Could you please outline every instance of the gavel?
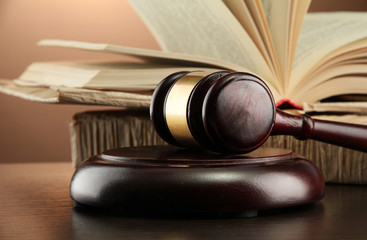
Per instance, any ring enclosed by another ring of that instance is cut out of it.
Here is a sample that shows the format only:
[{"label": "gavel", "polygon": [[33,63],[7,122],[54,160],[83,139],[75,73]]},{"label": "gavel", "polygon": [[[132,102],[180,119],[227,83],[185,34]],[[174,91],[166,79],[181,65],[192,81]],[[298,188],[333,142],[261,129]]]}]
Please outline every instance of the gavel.
[{"label": "gavel", "polygon": [[151,120],[158,134],[167,142],[173,145],[185,147],[198,147],[220,153],[231,153],[240,154],[250,152],[258,148],[267,140],[270,135],[291,135],[301,140],[312,139],[366,152],[367,148],[367,126],[313,119],[307,115],[295,115],[289,114],[276,108],[273,96],[268,86],[258,77],[249,73],[224,71],[211,73],[198,72],[178,72],[170,75],[160,82],[153,93],[150,109]]}]

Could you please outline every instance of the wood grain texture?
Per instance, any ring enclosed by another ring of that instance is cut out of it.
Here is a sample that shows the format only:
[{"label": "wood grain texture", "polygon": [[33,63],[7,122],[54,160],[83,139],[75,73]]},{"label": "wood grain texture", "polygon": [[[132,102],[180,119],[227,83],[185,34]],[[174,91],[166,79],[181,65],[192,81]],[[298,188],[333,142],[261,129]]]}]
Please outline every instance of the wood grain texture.
[{"label": "wood grain texture", "polygon": [[[162,81],[154,92],[150,114],[156,130],[167,142],[177,146],[193,147],[183,141],[187,137],[191,140],[195,139],[199,146],[215,152],[230,153],[248,153],[263,145],[270,135],[291,135],[301,140],[312,139],[361,151],[367,152],[367,126],[312,119],[309,115],[291,115],[276,108],[272,93],[266,84],[256,76],[247,73],[239,72],[228,73],[224,72],[217,72],[203,77],[192,87],[191,96],[186,105],[181,106],[180,111],[164,112],[164,105],[175,106],[175,97],[178,93],[167,96],[171,88],[181,84],[180,80],[182,73],[172,74]],[[185,138],[179,139],[180,135],[172,135],[170,129],[167,125],[167,119],[178,116],[185,127]]]},{"label": "wood grain texture", "polygon": [[271,134],[274,135],[291,135],[300,140],[304,140],[311,139],[344,147],[360,151],[367,152],[367,126],[363,125],[345,123],[314,119],[307,115],[293,115],[277,110],[277,112],[274,127]]},{"label": "wood grain texture", "polygon": [[70,189],[71,197],[79,203],[90,206],[117,209],[131,212],[142,211],[152,213],[180,214],[223,213],[246,214],[259,210],[279,208],[309,204],[320,200],[324,195],[324,180],[318,168],[308,160],[300,158],[286,149],[262,148],[247,155],[236,155],[214,154],[169,146],[144,146],[142,147],[130,147],[108,150],[102,154],[91,158],[84,162],[74,174]]},{"label": "wood grain texture", "polygon": [[250,74],[238,72],[225,75],[217,80],[207,93],[203,105],[203,111],[202,115],[205,129],[209,137],[216,145],[217,151],[237,153],[245,153],[250,152],[258,148],[266,141],[270,134],[275,120],[275,105],[273,97],[270,90],[262,80]]},{"label": "wood grain texture", "polygon": [[71,234],[71,229],[65,228],[65,224],[70,222],[70,211],[73,204],[69,197],[68,188],[72,172],[71,164],[59,163],[24,163],[20,164],[0,164],[0,239],[67,239]]},{"label": "wood grain texture", "polygon": [[73,171],[68,163],[33,163],[31,164],[0,164],[0,239],[145,239],[206,239],[210,240],[217,239],[297,239],[301,240],[305,239],[342,240],[350,239],[357,240],[367,239],[367,230],[365,226],[367,194],[367,186],[335,185],[327,185],[325,198],[318,203],[309,206],[261,212],[258,217],[244,219],[223,217],[211,218],[175,218],[127,216],[120,213],[88,209],[74,209],[69,194],[68,186]]}]

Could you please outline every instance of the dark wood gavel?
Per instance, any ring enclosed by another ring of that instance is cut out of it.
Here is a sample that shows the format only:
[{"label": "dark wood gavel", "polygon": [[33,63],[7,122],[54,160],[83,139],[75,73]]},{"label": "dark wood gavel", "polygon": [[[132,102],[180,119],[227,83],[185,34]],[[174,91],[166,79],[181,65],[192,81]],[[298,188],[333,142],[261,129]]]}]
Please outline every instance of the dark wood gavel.
[{"label": "dark wood gavel", "polygon": [[270,135],[292,135],[301,140],[312,139],[362,151],[367,151],[367,126],[341,123],[313,119],[307,115],[291,115],[276,108],[273,96],[268,86],[259,78],[251,74],[238,72],[232,73],[223,71],[214,73],[196,72],[178,72],[167,77],[158,85],[153,94],[150,111],[152,121],[158,134],[167,142],[174,145],[188,147],[199,146],[215,152],[232,153],[246,153],[254,150],[261,146]]}]

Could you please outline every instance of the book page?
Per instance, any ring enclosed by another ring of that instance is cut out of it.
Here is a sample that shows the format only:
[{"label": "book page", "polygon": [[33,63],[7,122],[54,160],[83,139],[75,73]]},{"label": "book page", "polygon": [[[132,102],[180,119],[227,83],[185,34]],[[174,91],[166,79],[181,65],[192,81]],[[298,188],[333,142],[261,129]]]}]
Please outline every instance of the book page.
[{"label": "book page", "polygon": [[299,31],[311,0],[294,1],[292,0],[261,0],[271,36],[277,57],[280,66],[282,87],[284,92],[286,92],[288,87],[293,58],[297,42]]},{"label": "book page", "polygon": [[68,48],[73,48],[83,50],[100,52],[104,52],[116,54],[123,54],[128,56],[132,56],[150,62],[157,62],[181,65],[194,66],[208,66],[231,70],[236,71],[247,71],[247,69],[243,67],[227,61],[212,58],[204,56],[200,56],[182,53],[166,52],[148,49],[135,48],[117,45],[102,43],[94,43],[88,42],[67,40],[53,39],[45,39],[38,42],[38,45],[43,46],[61,47]]},{"label": "book page", "polygon": [[249,35],[261,53],[268,63],[275,75],[279,77],[279,69],[270,34],[260,0],[240,0],[242,1],[234,0],[223,0],[224,2],[234,15]]},{"label": "book page", "polygon": [[[334,78],[342,76],[348,76],[362,75],[367,76],[367,68],[365,67],[367,63],[367,37],[342,46],[337,49],[326,55],[315,65],[310,70],[306,75],[302,76],[302,78],[297,85],[292,88],[292,91],[288,97],[293,98],[294,95],[298,95],[303,92],[308,92],[309,94],[309,89],[316,87],[323,82],[328,81],[332,81]],[[345,83],[348,85],[348,82]]]},{"label": "book page", "polygon": [[[367,37],[367,13],[357,12],[337,12],[333,13],[309,13],[306,17],[301,32],[294,60],[294,65],[293,65],[291,86],[288,95],[299,85],[306,74],[310,74],[310,71],[315,70],[315,66],[319,65],[321,61],[328,61],[324,59],[327,55],[350,43],[363,39]],[[312,81],[312,79],[308,79],[308,81]]]},{"label": "book page", "polygon": [[[296,94],[294,94],[298,96],[292,96],[292,99],[299,98],[302,96],[314,95],[315,89],[319,88],[320,91],[324,92],[324,97],[322,97],[318,100],[328,97],[332,95],[349,94],[353,93],[349,88],[355,88],[355,86],[351,86],[351,80],[356,78],[358,76],[367,76],[367,68],[363,66],[367,64],[367,60],[364,60],[364,62],[361,61],[353,63],[351,62],[345,62],[342,64],[336,64],[327,68],[326,68],[314,75],[312,75],[312,80],[308,84],[304,84],[304,86],[297,89]],[[332,85],[334,81],[338,81],[339,78],[347,79],[345,80],[344,85],[341,89],[345,91],[345,93],[340,92],[340,88],[337,93],[336,86],[334,87],[325,88],[321,89],[321,86],[326,83]],[[360,78],[361,82],[358,84],[367,85],[367,78]],[[358,93],[363,93],[359,89]],[[364,89],[359,87],[357,88]],[[363,92],[366,94],[367,92]]]},{"label": "book page", "polygon": [[21,87],[16,85],[13,81],[5,79],[0,79],[0,93],[3,93],[8,95],[13,96],[27,100],[40,102],[47,103],[57,103],[59,102],[58,95],[57,91],[47,88],[39,87],[35,88],[27,87]]},{"label": "book page", "polygon": [[145,108],[149,108],[151,97],[151,92],[147,93],[142,92],[140,93],[125,92],[119,91],[104,91],[88,89],[64,87],[29,87],[16,85],[12,80],[0,80],[0,92],[27,100],[48,103],[77,104],[117,106],[122,107]]},{"label": "book page", "polygon": [[209,57],[228,61],[247,68],[251,72],[259,76],[269,83],[275,85],[275,81],[267,63],[252,40],[246,32],[226,6],[221,0],[199,0],[193,1],[171,0],[131,0],[130,2],[133,7],[143,19],[160,44],[164,51],[178,52]]},{"label": "book page", "polygon": [[[314,119],[318,119],[330,121],[334,121],[338,122],[356,124],[363,125],[367,125],[367,117],[366,115],[346,114],[344,115],[317,115],[313,116]],[[366,110],[367,110],[367,106],[366,105],[363,107],[361,106],[362,109],[364,109],[364,112],[367,113]],[[357,158],[351,158],[351,160],[355,160]],[[355,110],[359,109],[358,108],[357,106]],[[358,113],[358,111],[354,112],[357,113]],[[365,160],[365,157],[362,159]]]},{"label": "book page", "polygon": [[291,23],[290,32],[290,44],[289,49],[290,47],[289,59],[290,65],[288,71],[289,77],[288,75],[288,81],[291,79],[289,78],[292,67],[293,60],[296,50],[299,37],[301,30],[303,25],[304,19],[308,10],[311,0],[304,0],[302,1],[293,1],[292,4],[292,9],[294,9],[292,12],[290,23]]},{"label": "book page", "polygon": [[325,113],[329,112],[334,113],[357,113],[361,115],[366,115],[365,117],[367,120],[367,102],[328,102],[322,103],[318,102],[318,103],[311,104],[305,103],[303,106],[303,110],[306,112],[321,112]]},{"label": "book page", "polygon": [[325,81],[314,87],[309,89],[309,91],[301,92],[292,95],[292,100],[298,104],[309,103],[315,103],[325,98],[339,95],[350,94],[367,94],[367,78],[364,76],[354,75],[344,76],[344,75],[333,79],[329,81]]},{"label": "book page", "polygon": [[178,66],[174,65],[154,63],[133,63],[114,61],[107,61],[103,62],[97,61],[90,61],[84,62],[75,61],[71,62],[37,62],[30,65],[17,80],[13,82],[21,86],[42,86],[46,87],[55,86],[62,86],[76,88],[84,88],[106,90],[117,90],[134,92],[147,91],[153,91],[162,80],[173,73],[184,71],[195,71],[214,72],[221,71],[221,69]]}]

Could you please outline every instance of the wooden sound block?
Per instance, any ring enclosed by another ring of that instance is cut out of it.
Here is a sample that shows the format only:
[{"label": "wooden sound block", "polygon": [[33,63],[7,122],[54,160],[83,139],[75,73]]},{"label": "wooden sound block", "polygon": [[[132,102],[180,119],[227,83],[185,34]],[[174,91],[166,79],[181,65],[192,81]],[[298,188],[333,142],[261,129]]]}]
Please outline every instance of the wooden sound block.
[{"label": "wooden sound block", "polygon": [[324,194],[324,180],[318,168],[311,162],[295,155],[288,150],[268,148],[261,148],[247,155],[230,155],[216,154],[167,146],[147,146],[143,147],[129,147],[110,150],[86,160],[76,171],[72,179],[70,189],[71,196],[78,204],[96,207],[119,209],[129,211],[165,213],[229,213],[234,212],[255,215],[257,210],[281,208],[313,203],[321,199]]}]

